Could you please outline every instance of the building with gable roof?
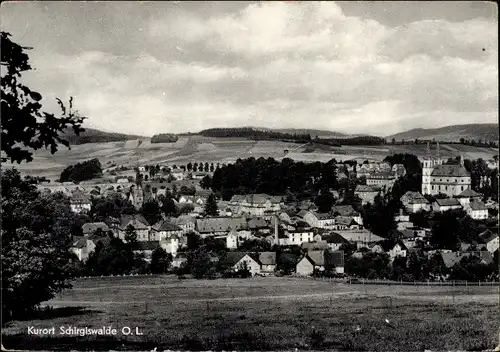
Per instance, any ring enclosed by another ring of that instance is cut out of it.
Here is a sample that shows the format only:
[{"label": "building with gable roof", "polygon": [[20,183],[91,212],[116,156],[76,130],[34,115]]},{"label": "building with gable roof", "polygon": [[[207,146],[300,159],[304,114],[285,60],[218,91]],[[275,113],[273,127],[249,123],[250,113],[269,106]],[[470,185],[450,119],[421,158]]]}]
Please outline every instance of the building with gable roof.
[{"label": "building with gable roof", "polygon": [[449,198],[445,199],[438,199],[434,202],[432,207],[434,212],[443,212],[451,210],[460,209],[462,209],[462,205],[460,203],[456,198]]},{"label": "building with gable roof", "polygon": [[134,215],[123,215],[120,219],[120,224],[118,228],[118,237],[123,240],[125,240],[126,229],[130,226],[133,228],[137,235],[137,241],[150,241],[150,235],[151,227],[147,220],[140,214],[136,214]]},{"label": "building with gable roof", "polygon": [[197,219],[196,223],[196,227],[197,231],[200,235],[203,238],[211,236],[219,236],[225,237],[232,230],[236,230],[241,236],[241,232],[245,232],[244,235],[248,236],[248,225],[246,219],[243,217],[208,217],[210,218]]},{"label": "building with gable roof", "polygon": [[70,204],[71,210],[75,213],[85,213],[91,210],[91,203],[90,199],[83,191],[79,190],[75,190],[70,197]]},{"label": "building with gable roof", "polygon": [[296,265],[296,274],[303,276],[309,276],[313,274],[315,270],[320,272],[325,271],[332,271],[336,273],[344,273],[344,253],[341,251],[333,251],[326,250],[322,251],[308,251]]},{"label": "building with gable roof", "polygon": [[284,205],[284,201],[283,197],[279,196],[272,196],[265,194],[251,194],[247,195],[235,195],[230,199],[229,205],[235,214],[244,214],[262,216],[266,214],[273,213],[278,213]]},{"label": "building with gable roof", "polygon": [[488,252],[493,253],[499,248],[499,237],[498,233],[495,233],[488,229],[480,234],[478,236],[481,242],[485,244]]},{"label": "building with gable roof", "polygon": [[407,191],[400,199],[407,212],[414,213],[420,211],[430,211],[431,207],[429,202],[421,193],[412,191]]}]

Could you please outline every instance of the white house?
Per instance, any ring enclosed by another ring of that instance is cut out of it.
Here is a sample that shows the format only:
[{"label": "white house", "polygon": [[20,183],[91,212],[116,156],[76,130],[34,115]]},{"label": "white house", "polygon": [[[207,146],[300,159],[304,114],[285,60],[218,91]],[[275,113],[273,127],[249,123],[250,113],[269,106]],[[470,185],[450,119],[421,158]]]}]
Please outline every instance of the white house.
[{"label": "white house", "polygon": [[161,238],[163,239],[159,241],[160,246],[168,253],[172,254],[173,257],[175,257],[179,250],[180,246],[180,240],[179,236],[176,235],[172,235],[167,237]]},{"label": "white house", "polygon": [[120,219],[120,223],[118,227],[118,237],[123,240],[125,240],[126,231],[129,226],[134,230],[137,235],[137,241],[150,241],[150,236],[151,227],[147,221],[143,216],[139,214],[140,215],[123,215]]},{"label": "white house", "polygon": [[494,233],[489,230],[487,230],[480,234],[479,233],[479,238],[482,242],[482,243],[486,244],[486,249],[487,247],[488,252],[493,253],[499,248],[499,237],[498,233]]},{"label": "white house", "polygon": [[286,231],[286,233],[289,239],[289,244],[292,245],[300,245],[305,242],[312,242],[313,240],[314,234],[312,230],[313,229],[297,229],[290,231]]},{"label": "white house", "polygon": [[88,196],[83,193],[84,192],[79,191],[75,191],[70,198],[70,204],[71,210],[75,213],[79,213],[86,212],[90,211],[91,207],[91,202]]},{"label": "white house", "polygon": [[184,234],[191,232],[195,232],[196,226],[196,219],[193,217],[186,215],[182,215],[180,216],[171,220],[173,224],[181,228]]},{"label": "white house", "polygon": [[476,220],[481,220],[488,219],[489,214],[488,209],[484,203],[480,201],[471,201],[466,208],[468,215],[472,218]]},{"label": "white house", "polygon": [[178,226],[174,224],[169,220],[160,220],[159,222],[152,226],[151,230],[150,239],[152,241],[162,241],[173,236],[181,237],[184,233],[182,229]]},{"label": "white house", "polygon": [[482,195],[478,193],[471,189],[466,189],[457,196],[456,197],[461,204],[464,208],[467,208],[471,202],[477,201],[481,201]]},{"label": "white house", "polygon": [[230,249],[234,249],[238,248],[238,232],[234,230],[233,230],[231,231],[230,231],[226,238],[226,248]]},{"label": "white house", "polygon": [[308,276],[313,274],[315,270],[320,271],[331,270],[337,273],[344,273],[344,253],[341,251],[332,252],[330,251],[308,251],[299,261],[296,266],[296,274],[303,276]]}]

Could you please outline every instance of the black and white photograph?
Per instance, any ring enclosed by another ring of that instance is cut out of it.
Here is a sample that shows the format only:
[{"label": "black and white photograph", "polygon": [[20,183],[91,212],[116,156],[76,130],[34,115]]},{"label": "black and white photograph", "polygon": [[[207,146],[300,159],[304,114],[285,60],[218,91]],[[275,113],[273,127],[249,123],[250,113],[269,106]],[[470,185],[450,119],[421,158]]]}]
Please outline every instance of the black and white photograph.
[{"label": "black and white photograph", "polygon": [[0,4],[1,56],[1,252],[2,350],[26,351],[500,351],[499,208],[499,126],[498,3],[487,1],[5,1]]}]

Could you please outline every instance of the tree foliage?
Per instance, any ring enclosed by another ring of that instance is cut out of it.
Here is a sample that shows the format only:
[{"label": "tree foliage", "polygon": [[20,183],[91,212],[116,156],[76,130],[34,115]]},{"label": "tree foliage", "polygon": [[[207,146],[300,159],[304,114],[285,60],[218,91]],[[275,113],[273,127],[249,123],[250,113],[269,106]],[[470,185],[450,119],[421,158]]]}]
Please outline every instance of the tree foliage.
[{"label": "tree foliage", "polygon": [[172,255],[166,252],[163,248],[159,247],[152,252],[150,268],[152,274],[159,274],[166,273],[171,265],[172,259]]},{"label": "tree foliage", "polygon": [[60,182],[65,182],[69,181],[78,182],[89,180],[98,177],[102,175],[102,168],[101,164],[97,158],[92,159],[66,167],[61,173],[60,178]]},{"label": "tree foliage", "polygon": [[69,141],[62,136],[67,128],[71,128],[76,135],[85,130],[81,126],[85,118],[79,116],[78,112],[73,110],[73,98],[69,99],[69,109],[65,106],[61,100],[56,99],[62,111],[62,117],[57,117],[51,113],[42,111],[41,94],[32,90],[21,82],[22,74],[33,69],[29,63],[29,55],[25,52],[31,48],[21,46],[10,39],[10,33],[1,32],[1,65],[2,69],[1,84],[1,96],[2,133],[1,137],[2,163],[8,160],[19,163],[33,160],[32,151],[48,147],[53,155],[58,149],[59,145],[69,146]]},{"label": "tree foliage", "polygon": [[215,196],[212,192],[208,197],[205,206],[205,214],[211,216],[217,216],[218,214],[218,210],[217,201]]}]

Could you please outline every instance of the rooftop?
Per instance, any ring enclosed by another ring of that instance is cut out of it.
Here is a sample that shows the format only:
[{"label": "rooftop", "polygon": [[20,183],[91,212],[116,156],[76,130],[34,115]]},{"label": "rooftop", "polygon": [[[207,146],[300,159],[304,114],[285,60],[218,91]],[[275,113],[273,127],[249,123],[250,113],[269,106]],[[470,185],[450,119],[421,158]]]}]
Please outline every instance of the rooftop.
[{"label": "rooftop", "polygon": [[470,175],[466,170],[464,166],[458,165],[439,165],[435,167],[434,168],[431,174],[431,176],[453,177],[470,177]]}]

